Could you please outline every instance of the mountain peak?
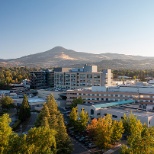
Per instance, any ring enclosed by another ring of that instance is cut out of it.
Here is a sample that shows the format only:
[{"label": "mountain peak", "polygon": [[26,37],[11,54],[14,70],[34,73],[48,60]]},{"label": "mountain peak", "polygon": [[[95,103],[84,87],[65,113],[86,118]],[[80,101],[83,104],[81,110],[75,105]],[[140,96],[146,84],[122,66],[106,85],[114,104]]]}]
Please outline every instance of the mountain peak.
[{"label": "mountain peak", "polygon": [[[79,52],[69,49],[67,49],[61,46],[57,46],[45,52],[44,52],[33,54],[19,58],[16,59],[0,60],[0,65],[19,66],[23,65],[21,66],[40,67],[49,67],[64,66],[68,66],[72,65],[89,63],[90,64],[96,64],[100,67],[104,67],[113,69],[114,68],[118,69],[119,68],[145,68],[151,68],[154,66],[153,57],[150,58],[138,56],[134,56],[121,54],[111,53],[107,53],[95,54],[89,53]],[[147,64],[147,60],[148,58],[148,62],[151,64]],[[142,64],[141,66],[141,62],[142,60]]]}]

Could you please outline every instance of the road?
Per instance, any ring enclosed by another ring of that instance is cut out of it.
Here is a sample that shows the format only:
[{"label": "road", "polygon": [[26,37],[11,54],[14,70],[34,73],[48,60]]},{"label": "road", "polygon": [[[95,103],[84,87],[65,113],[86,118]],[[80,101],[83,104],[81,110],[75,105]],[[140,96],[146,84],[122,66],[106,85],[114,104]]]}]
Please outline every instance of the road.
[{"label": "road", "polygon": [[37,112],[31,112],[31,116],[28,122],[24,127],[23,125],[23,130],[21,131],[25,132],[28,132],[30,128],[34,127],[35,122],[37,118],[38,114]]},{"label": "road", "polygon": [[90,154],[90,150],[89,150],[80,143],[74,139],[72,137],[71,139],[73,146],[73,150],[72,154]]}]

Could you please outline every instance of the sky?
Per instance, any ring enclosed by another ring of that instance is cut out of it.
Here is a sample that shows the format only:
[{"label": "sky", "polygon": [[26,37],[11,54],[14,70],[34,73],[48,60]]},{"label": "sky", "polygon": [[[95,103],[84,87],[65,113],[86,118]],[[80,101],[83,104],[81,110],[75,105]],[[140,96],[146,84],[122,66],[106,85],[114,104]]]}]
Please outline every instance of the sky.
[{"label": "sky", "polygon": [[17,58],[27,55],[45,51],[51,49],[56,46],[60,46],[80,52],[99,53],[104,53],[108,52],[113,53],[118,53],[130,55],[154,56],[154,0],[0,0],[0,58],[8,59]]}]

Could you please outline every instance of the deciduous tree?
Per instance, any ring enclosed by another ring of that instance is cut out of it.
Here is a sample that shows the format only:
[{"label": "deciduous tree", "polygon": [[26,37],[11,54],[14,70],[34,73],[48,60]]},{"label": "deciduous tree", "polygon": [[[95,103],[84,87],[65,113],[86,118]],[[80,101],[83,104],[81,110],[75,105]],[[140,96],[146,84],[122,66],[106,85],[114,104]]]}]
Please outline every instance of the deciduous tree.
[{"label": "deciduous tree", "polygon": [[84,101],[83,100],[80,96],[79,98],[74,99],[71,105],[71,108],[76,107],[77,107],[77,104],[83,104]]},{"label": "deciduous tree", "polygon": [[87,125],[89,120],[88,113],[83,110],[85,109],[82,109],[79,115],[79,118],[77,122],[78,124],[78,129],[79,131],[83,131],[86,130]]},{"label": "deciduous tree", "polygon": [[13,100],[11,97],[7,96],[3,96],[0,100],[0,102],[2,109],[9,109],[14,107]]},{"label": "deciduous tree", "polygon": [[124,131],[123,122],[121,120],[119,121],[114,120],[112,124],[112,128],[113,130],[112,131],[111,140],[113,144],[116,142],[118,142],[122,137],[122,135]]},{"label": "deciduous tree", "polygon": [[6,150],[8,148],[9,142],[10,137],[12,133],[12,130],[10,126],[9,125],[11,121],[11,119],[10,119],[8,114],[4,114],[3,116],[0,116],[0,153],[3,154]]},{"label": "deciduous tree", "polygon": [[78,119],[78,116],[77,107],[73,107],[69,116],[69,121],[70,119],[69,123],[70,121],[70,125],[75,127]]}]

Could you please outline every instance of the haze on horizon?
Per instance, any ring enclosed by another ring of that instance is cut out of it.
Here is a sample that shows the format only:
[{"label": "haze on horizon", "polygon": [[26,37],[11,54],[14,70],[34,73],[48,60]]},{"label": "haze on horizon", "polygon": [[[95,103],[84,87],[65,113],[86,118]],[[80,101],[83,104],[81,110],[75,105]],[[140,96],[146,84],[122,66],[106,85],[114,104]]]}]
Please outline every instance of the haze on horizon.
[{"label": "haze on horizon", "polygon": [[10,59],[32,54],[45,51],[51,49],[56,46],[61,46],[67,49],[71,49],[79,52],[100,53],[117,53],[131,55],[154,56],[154,8],[154,1],[152,0],[144,1],[146,0],[131,0],[127,1],[119,0],[99,0],[95,1],[91,0],[81,0],[75,1],[69,0],[65,1],[61,0],[58,1],[54,0],[48,0],[44,1],[40,0],[30,0],[24,1],[16,0],[12,1],[10,0],[6,1],[2,0],[0,4],[0,58]]}]

